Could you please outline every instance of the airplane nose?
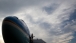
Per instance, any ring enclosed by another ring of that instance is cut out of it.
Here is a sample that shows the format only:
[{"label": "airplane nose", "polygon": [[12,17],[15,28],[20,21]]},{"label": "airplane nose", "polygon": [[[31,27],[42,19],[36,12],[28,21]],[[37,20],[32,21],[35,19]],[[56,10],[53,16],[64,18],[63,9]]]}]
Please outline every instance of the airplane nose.
[{"label": "airplane nose", "polygon": [[29,37],[25,31],[25,29],[24,31],[25,27],[22,27],[25,25],[21,24],[20,20],[19,20],[16,18],[11,17],[7,17],[3,20],[2,27],[2,32],[3,38],[5,43],[28,43],[29,42],[29,38],[27,37]]}]

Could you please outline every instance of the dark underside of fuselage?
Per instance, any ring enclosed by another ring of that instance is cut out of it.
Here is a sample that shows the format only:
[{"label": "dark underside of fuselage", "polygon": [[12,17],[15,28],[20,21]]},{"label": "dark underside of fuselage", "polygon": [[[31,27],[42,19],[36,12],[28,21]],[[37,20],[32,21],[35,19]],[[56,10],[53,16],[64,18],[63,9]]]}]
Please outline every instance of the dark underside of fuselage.
[{"label": "dark underside of fuselage", "polygon": [[23,32],[19,26],[15,24],[8,21],[3,21],[2,27],[2,31],[3,37],[5,43],[29,43],[29,36],[25,35],[27,34]]}]

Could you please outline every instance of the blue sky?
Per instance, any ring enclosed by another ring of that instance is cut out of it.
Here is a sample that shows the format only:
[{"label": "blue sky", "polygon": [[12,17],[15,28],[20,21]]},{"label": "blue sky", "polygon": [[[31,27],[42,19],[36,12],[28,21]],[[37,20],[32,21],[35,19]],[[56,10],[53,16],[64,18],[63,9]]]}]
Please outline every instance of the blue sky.
[{"label": "blue sky", "polygon": [[[5,17],[10,16],[16,16],[21,19],[23,19],[26,23],[31,33],[33,33],[35,36],[35,38],[39,38],[42,39],[48,43],[76,43],[75,39],[76,41],[76,0],[0,0],[0,23],[2,26],[2,21]],[[2,32],[0,28],[0,43],[5,43],[3,41],[1,32]]]}]

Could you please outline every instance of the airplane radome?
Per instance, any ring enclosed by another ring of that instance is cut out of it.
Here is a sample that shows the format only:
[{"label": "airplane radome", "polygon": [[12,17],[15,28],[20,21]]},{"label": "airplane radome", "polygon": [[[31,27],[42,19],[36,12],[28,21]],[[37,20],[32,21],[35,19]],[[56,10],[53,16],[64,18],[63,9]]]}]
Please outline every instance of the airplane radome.
[{"label": "airplane radome", "polygon": [[3,39],[5,43],[30,43],[30,37],[31,39],[30,35],[30,32],[27,26],[23,20],[21,20],[14,16],[10,16],[5,18],[4,19],[2,25],[2,31]]}]

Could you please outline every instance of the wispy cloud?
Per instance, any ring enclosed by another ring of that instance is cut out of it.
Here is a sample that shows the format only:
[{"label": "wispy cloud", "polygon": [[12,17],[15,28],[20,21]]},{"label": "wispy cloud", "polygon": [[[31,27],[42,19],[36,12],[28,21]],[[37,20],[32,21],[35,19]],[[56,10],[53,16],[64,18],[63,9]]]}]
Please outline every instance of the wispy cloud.
[{"label": "wispy cloud", "polygon": [[[74,32],[76,31],[75,27],[76,29],[76,19],[75,21],[76,17],[75,19],[76,14],[75,16],[76,12],[75,10],[76,8],[76,0],[21,0],[23,1],[19,0],[12,0],[14,1],[6,0],[7,1],[1,0],[0,3],[0,7],[1,11],[0,9],[1,17],[5,18],[3,17],[7,16],[11,15],[10,14],[18,17],[22,19],[26,22],[27,25],[30,30],[30,32],[34,34],[36,37],[37,38],[41,38],[47,42],[48,43],[74,43],[72,41],[74,37]],[[6,14],[8,15],[5,15]]]}]

